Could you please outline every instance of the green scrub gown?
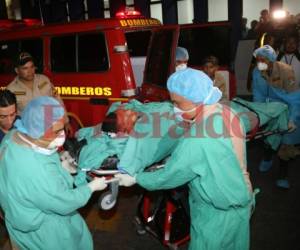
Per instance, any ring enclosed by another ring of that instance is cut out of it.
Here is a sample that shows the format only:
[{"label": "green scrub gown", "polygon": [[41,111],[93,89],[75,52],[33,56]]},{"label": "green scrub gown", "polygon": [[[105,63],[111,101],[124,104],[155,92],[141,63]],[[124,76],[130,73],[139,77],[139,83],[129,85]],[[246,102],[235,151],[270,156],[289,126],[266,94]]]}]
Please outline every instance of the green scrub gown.
[{"label": "green scrub gown", "polygon": [[50,155],[45,155],[36,152],[30,147],[16,143],[16,134],[15,132],[1,145],[0,152],[0,203],[5,215],[5,223],[9,233],[10,237],[20,249],[41,250],[88,250],[93,249],[93,244],[91,235],[84,220],[76,210],[86,204],[91,195],[91,189],[86,185],[73,189],[73,177],[65,170],[62,167],[57,153]]},{"label": "green scrub gown", "polygon": [[[137,183],[148,190],[169,189],[188,183],[189,189],[189,199],[191,214],[191,235],[190,250],[217,250],[226,249],[245,250],[249,248],[249,225],[250,213],[252,202],[252,188],[245,167],[246,160],[245,143],[244,138],[239,139],[240,143],[239,146],[242,150],[243,162],[238,160],[236,149],[233,145],[233,141],[231,137],[222,136],[222,132],[224,125],[222,117],[217,115],[213,119],[204,117],[203,122],[191,126],[190,134],[182,138],[163,169],[158,170],[154,172],[143,172],[136,175]],[[213,129],[215,130],[207,129],[203,132],[204,127]]]}]

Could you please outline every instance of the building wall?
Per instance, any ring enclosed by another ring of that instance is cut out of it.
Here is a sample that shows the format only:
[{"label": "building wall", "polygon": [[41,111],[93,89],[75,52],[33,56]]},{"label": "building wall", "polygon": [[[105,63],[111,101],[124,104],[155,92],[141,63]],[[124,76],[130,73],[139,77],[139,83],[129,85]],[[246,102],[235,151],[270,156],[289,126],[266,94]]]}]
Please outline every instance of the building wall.
[{"label": "building wall", "polygon": [[287,10],[290,14],[295,15],[300,13],[300,1],[298,0],[283,0],[283,8]]}]

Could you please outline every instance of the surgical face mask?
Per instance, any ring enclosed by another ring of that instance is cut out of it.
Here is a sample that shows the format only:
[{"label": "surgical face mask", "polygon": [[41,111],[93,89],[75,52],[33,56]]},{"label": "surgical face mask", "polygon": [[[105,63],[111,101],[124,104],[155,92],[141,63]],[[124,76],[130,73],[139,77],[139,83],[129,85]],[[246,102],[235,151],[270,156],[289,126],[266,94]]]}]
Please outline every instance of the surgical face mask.
[{"label": "surgical face mask", "polygon": [[40,147],[28,140],[20,134],[18,132],[18,135],[22,140],[30,145],[33,150],[41,154],[46,155],[51,155],[57,151],[57,149],[56,148],[52,149],[48,149],[46,148]]},{"label": "surgical face mask", "polygon": [[177,65],[175,70],[178,71],[183,70],[187,68],[187,64],[180,64],[178,65]]},{"label": "surgical face mask", "polygon": [[262,62],[258,62],[257,65],[258,70],[263,71],[267,70],[268,69],[268,65],[267,64]]},{"label": "surgical face mask", "polygon": [[194,111],[198,108],[196,107],[195,107],[189,110],[182,110],[177,107],[174,106],[173,110],[175,114],[176,119],[181,122],[184,121],[189,123],[193,123],[195,120],[196,119],[191,120],[183,118],[182,114],[183,115],[185,113],[189,113]]},{"label": "surgical face mask", "polygon": [[51,141],[47,148],[51,150],[54,149],[56,150],[57,149],[63,145],[65,141],[66,138],[65,133],[63,130],[53,141]]}]

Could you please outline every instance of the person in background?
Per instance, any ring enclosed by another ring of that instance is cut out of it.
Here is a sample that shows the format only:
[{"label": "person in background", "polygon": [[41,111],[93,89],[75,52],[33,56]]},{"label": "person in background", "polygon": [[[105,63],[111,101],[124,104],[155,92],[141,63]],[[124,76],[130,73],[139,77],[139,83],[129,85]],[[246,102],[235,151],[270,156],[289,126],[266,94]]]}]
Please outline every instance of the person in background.
[{"label": "person in background", "polygon": [[[7,89],[14,93],[17,99],[17,112],[19,116],[24,109],[27,104],[33,99],[40,96],[48,96],[56,98],[62,105],[63,102],[58,94],[57,94],[53,85],[50,81],[48,77],[42,74],[36,74],[36,68],[34,63],[34,59],[28,52],[23,52],[19,54],[16,60],[16,64],[15,71],[17,75],[13,81],[7,85]],[[70,129],[69,122],[68,118],[65,112],[65,123],[67,131]]]},{"label": "person in background", "polygon": [[242,39],[246,39],[248,35],[248,30],[249,30],[247,26],[247,20],[248,22],[247,18],[243,17],[242,19],[241,30],[242,33],[241,34]]},{"label": "person in background", "polygon": [[257,32],[255,30],[256,25],[257,27],[258,21],[256,20],[252,20],[250,24],[251,27],[250,28],[248,31],[247,37],[246,39],[252,40],[256,40],[258,35],[257,36]]},{"label": "person in background", "polygon": [[[275,36],[272,32],[270,33],[266,33],[256,42],[258,42],[257,47],[262,47],[260,46],[268,45],[274,49],[276,54],[276,56],[279,52],[279,48],[278,43],[275,38]],[[250,93],[252,90],[252,81],[253,71],[256,66],[256,60],[254,56],[253,56],[249,69],[247,79],[247,88]],[[262,45],[260,44],[262,41]]]},{"label": "person in background", "polygon": [[13,93],[6,89],[4,90],[0,90],[0,143],[6,134],[12,129],[13,125],[14,122],[17,116],[17,106],[16,97]]},{"label": "person in background", "polygon": [[175,71],[182,70],[186,69],[187,68],[187,64],[189,59],[189,55],[188,50],[182,47],[178,47],[176,48],[175,63]]},{"label": "person in background", "polygon": [[260,36],[265,33],[271,32],[273,29],[273,25],[271,21],[270,14],[269,16],[269,11],[267,9],[263,9],[260,13],[260,16],[259,21],[255,28],[255,30],[258,34],[258,36]]},{"label": "person in background", "polygon": [[220,72],[218,72],[219,67],[219,63],[218,59],[214,56],[209,56],[205,58],[203,62],[203,71],[210,77],[213,82],[214,86],[218,87],[221,90],[222,94],[222,100],[228,100],[229,98],[227,92],[226,81]]},{"label": "person in background", "polygon": [[[130,186],[136,183],[149,190],[171,189],[187,183],[189,188],[189,198],[191,222],[190,233],[191,239],[189,250],[216,249],[249,250],[249,224],[251,209],[253,202],[253,191],[246,168],[246,149],[243,125],[238,121],[233,125],[241,131],[240,135],[223,136],[216,138],[210,136],[211,130],[220,131],[230,115],[226,116],[218,115],[225,106],[219,103],[222,93],[218,88],[213,86],[212,80],[201,71],[189,68],[174,73],[168,78],[167,85],[174,107],[174,112],[178,121],[186,124],[189,129],[189,136],[180,136],[178,144],[163,168],[153,172],[142,172],[133,177],[127,174],[118,174],[114,176],[120,180],[120,186]],[[200,127],[206,128],[201,137],[197,136],[197,130]],[[232,115],[230,107],[226,106],[228,111]],[[217,119],[211,119],[213,115]]]},{"label": "person in background", "polygon": [[292,34],[287,37],[284,44],[284,51],[279,53],[277,60],[285,63],[289,65],[293,68],[295,74],[296,82],[300,87],[300,54],[298,49],[299,45],[299,39],[297,34]]},{"label": "person in background", "polygon": [[276,56],[279,52],[280,43],[277,42],[279,41],[277,41],[275,36],[274,33],[270,32],[271,33],[265,33],[263,41],[263,47],[264,45],[268,45],[270,46],[275,50],[276,54]]},{"label": "person in background", "polygon": [[[256,59],[256,67],[253,72],[253,80],[252,89],[254,102],[285,102],[289,107],[289,114],[290,120],[288,126],[290,132],[295,131],[292,133],[286,133],[283,137],[281,146],[278,152],[280,162],[278,178],[276,182],[276,185],[281,188],[288,189],[290,186],[288,179],[288,171],[289,161],[294,158],[299,152],[294,147],[294,145],[300,143],[299,116],[299,112],[300,106],[299,102],[300,98],[299,91],[299,87],[296,83],[294,72],[291,66],[282,62],[276,61],[277,55],[273,48],[269,44],[255,50],[253,54]],[[272,159],[274,153],[269,145],[265,145],[264,150],[264,157],[259,166],[259,170],[262,172],[266,172],[270,169],[273,163]]]},{"label": "person in background", "polygon": [[287,92],[292,92],[299,89],[299,87],[296,83],[295,76],[294,72],[291,66],[283,62],[276,61],[277,55],[273,48],[269,44],[255,50],[253,54],[256,60],[256,67],[253,72],[253,89],[254,101],[260,101],[260,102],[268,100],[268,87],[271,86],[281,89]]},{"label": "person in background", "polygon": [[15,121],[15,129],[10,132],[0,146],[0,204],[5,216],[5,223],[11,240],[18,249],[28,249],[35,250],[42,249],[93,250],[93,244],[92,237],[84,220],[76,210],[86,204],[94,191],[103,190],[107,185],[104,178],[96,178],[87,184],[73,188],[73,177],[62,167],[57,150],[62,146],[65,140],[64,125],[64,108],[59,101],[49,96],[44,96],[33,99],[29,102],[23,111],[20,118]]}]

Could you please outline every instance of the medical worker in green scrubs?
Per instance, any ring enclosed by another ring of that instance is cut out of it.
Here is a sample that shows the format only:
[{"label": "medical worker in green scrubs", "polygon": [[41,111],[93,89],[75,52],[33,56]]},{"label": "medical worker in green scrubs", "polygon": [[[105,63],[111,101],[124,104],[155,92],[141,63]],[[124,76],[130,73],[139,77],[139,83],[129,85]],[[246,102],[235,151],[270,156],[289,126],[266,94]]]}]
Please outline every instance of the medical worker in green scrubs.
[{"label": "medical worker in green scrubs", "polygon": [[189,129],[185,136],[181,137],[178,145],[171,155],[164,168],[153,172],[145,172],[139,173],[135,176],[130,176],[126,174],[115,175],[120,179],[120,185],[130,186],[136,183],[149,190],[170,189],[187,183],[189,187],[189,199],[191,214],[191,235],[190,250],[216,250],[227,249],[244,250],[249,249],[249,221],[253,198],[252,188],[246,168],[246,161],[245,138],[243,126],[229,107],[218,103],[222,95],[219,89],[215,87],[209,77],[200,71],[188,68],[174,73],[169,78],[167,84],[171,99],[174,105],[174,111],[178,121],[185,123]]},{"label": "medical worker in green scrubs", "polygon": [[73,177],[62,167],[57,150],[65,141],[64,124],[64,109],[56,99],[44,96],[32,100],[26,107],[21,115],[21,119],[15,122],[16,130],[12,130],[3,140],[0,150],[0,204],[5,216],[5,222],[11,240],[18,249],[42,250],[93,250],[93,243],[91,235],[84,220],[76,210],[86,204],[93,191],[106,189],[105,179],[100,178],[94,179],[88,184],[77,188],[73,188]]}]

